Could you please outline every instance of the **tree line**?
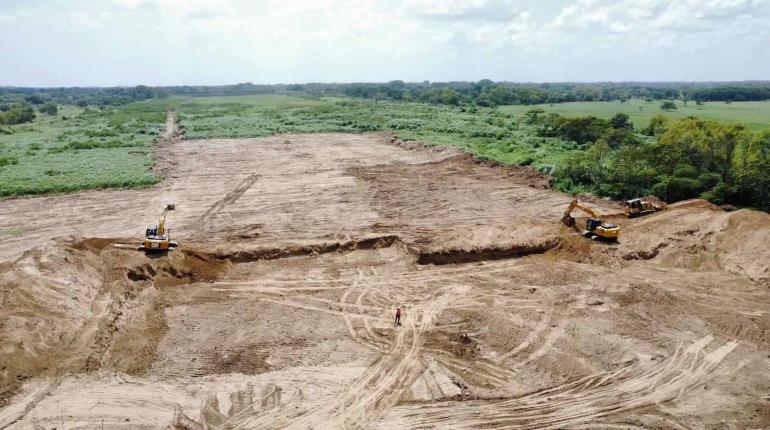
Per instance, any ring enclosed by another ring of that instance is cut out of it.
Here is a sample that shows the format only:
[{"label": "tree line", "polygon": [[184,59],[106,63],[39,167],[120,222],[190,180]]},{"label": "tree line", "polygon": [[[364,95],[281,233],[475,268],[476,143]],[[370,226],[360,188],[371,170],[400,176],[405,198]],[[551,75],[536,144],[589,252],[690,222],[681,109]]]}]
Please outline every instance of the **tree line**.
[{"label": "tree line", "polygon": [[630,82],[614,83],[610,82],[588,83],[528,83],[496,82],[486,79],[475,82],[405,82],[398,80],[385,83],[319,83],[263,85],[248,83],[213,86],[168,86],[152,87],[141,85],[133,87],[89,88],[78,87],[68,88],[32,88],[0,87],[0,107],[4,104],[25,102],[34,105],[41,105],[47,102],[85,106],[113,106],[147,99],[174,96],[219,96],[269,94],[343,95],[358,98],[384,100],[397,100],[447,105],[475,105],[487,107],[515,104],[532,104],[595,101],[623,101],[635,98],[651,100],[694,100],[698,102],[713,101],[745,101],[770,100],[770,82],[764,81],[687,83],[683,82],[638,83]]},{"label": "tree line", "polygon": [[567,118],[553,113],[544,115],[541,109],[527,112],[527,122],[534,126],[538,135],[556,137],[575,142],[582,151],[575,152],[553,171],[556,189],[574,193],[587,192],[619,199],[653,195],[670,202],[699,197],[720,205],[726,204],[770,210],[770,129],[753,135],[742,124],[728,124],[691,117],[671,121],[662,115],[654,117],[649,126],[639,132],[635,131],[627,115],[619,113],[609,120],[592,117]]}]

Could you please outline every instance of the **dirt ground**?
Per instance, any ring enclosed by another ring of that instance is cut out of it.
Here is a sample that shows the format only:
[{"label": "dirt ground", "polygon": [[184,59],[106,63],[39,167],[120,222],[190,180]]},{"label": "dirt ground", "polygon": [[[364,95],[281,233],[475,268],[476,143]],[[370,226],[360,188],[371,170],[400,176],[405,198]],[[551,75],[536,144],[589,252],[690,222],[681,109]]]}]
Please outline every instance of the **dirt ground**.
[{"label": "dirt ground", "polygon": [[[680,202],[659,213],[636,219],[612,219],[624,229],[618,244],[595,243],[558,223],[571,197],[548,190],[548,180],[529,171],[482,164],[456,152],[392,142],[387,134],[318,134],[249,139],[188,141],[170,138],[158,151],[159,167],[169,178],[153,189],[95,191],[68,195],[2,200],[0,208],[0,231],[17,231],[0,239],[0,429],[92,428],[253,429],[259,428],[760,429],[770,426],[770,215],[748,210],[725,212],[703,201]],[[144,230],[170,201],[177,205],[168,222],[179,249],[166,255],[149,256],[134,250]],[[618,212],[618,205],[600,200],[591,203],[606,213]],[[393,325],[395,307],[403,309],[403,326]]]}]

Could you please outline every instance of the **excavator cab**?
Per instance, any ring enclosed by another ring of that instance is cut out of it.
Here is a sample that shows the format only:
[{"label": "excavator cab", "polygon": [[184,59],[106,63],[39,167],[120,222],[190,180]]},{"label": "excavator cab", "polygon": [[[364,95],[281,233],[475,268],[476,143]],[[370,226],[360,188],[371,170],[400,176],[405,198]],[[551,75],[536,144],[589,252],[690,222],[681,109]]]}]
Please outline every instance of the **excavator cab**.
[{"label": "excavator cab", "polygon": [[642,206],[642,200],[638,198],[636,199],[629,200],[626,202],[626,206],[630,209],[641,210]]},{"label": "excavator cab", "polygon": [[607,223],[603,223],[601,219],[593,218],[589,218],[586,222],[586,231],[584,232],[584,236],[594,239],[602,239],[612,241],[616,241],[620,233],[620,228],[615,224]]},{"label": "excavator cab", "polygon": [[146,230],[144,240],[140,250],[147,252],[161,252],[170,250],[176,248],[177,244],[170,239],[170,230],[165,228],[165,222],[168,212],[175,210],[175,204],[168,204],[165,208],[158,224],[149,226]]}]

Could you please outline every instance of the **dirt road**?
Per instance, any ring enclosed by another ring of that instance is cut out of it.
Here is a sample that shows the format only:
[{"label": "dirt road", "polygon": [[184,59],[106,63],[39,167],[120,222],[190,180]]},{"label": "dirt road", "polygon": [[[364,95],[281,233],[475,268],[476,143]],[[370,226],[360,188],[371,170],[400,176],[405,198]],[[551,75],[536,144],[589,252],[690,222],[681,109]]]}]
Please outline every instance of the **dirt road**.
[{"label": "dirt road", "polygon": [[[115,190],[2,201],[0,231],[17,228],[18,235],[0,237],[0,398],[0,428],[192,428],[584,428],[770,428],[770,250],[770,215],[750,211],[724,212],[702,201],[682,202],[659,214],[632,220],[617,220],[625,230],[618,245],[594,243],[557,223],[571,198],[546,189],[547,180],[527,171],[484,165],[449,150],[396,147],[385,134],[350,135],[321,134],[249,139],[194,141],[168,139],[157,153],[167,180],[155,189]],[[170,255],[150,257],[130,249],[168,201],[178,205],[168,222],[181,247]],[[403,326],[393,326],[394,308],[403,308]],[[607,213],[618,207],[604,201],[596,205]]]}]

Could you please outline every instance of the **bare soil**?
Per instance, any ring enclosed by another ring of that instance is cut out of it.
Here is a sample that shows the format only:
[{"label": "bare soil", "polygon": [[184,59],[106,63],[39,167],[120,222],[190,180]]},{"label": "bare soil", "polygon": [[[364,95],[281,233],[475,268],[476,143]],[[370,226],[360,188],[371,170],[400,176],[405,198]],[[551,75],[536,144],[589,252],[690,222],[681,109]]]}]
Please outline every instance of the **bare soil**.
[{"label": "bare soil", "polygon": [[[703,201],[680,202],[659,213],[636,219],[612,219],[624,229],[618,245],[593,242],[558,223],[571,197],[548,190],[548,179],[533,172],[481,163],[452,151],[395,142],[386,134],[318,134],[249,139],[184,141],[170,135],[157,154],[167,181],[153,189],[93,191],[69,195],[2,200],[0,230],[21,229],[21,234],[0,237],[0,417],[0,428],[187,428],[434,428],[589,429],[770,428],[770,214],[744,210],[726,212]],[[170,201],[177,205],[167,221],[181,248],[168,254],[149,256],[135,250],[144,229]],[[591,203],[606,213],[618,213],[621,207],[599,199]],[[393,325],[395,307],[403,309],[402,326]]]}]

